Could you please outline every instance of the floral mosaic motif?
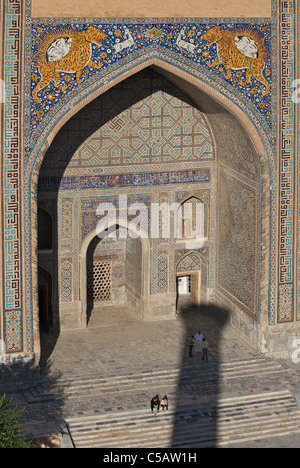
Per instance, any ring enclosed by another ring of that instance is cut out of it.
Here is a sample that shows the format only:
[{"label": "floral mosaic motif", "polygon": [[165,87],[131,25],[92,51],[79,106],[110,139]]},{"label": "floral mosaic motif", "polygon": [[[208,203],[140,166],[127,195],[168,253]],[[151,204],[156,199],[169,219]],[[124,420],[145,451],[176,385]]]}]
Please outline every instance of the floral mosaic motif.
[{"label": "floral mosaic motif", "polygon": [[[31,89],[32,93],[31,108],[31,130],[35,130],[49,110],[67,94],[99,73],[103,76],[110,71],[112,65],[116,65],[133,54],[143,54],[153,47],[168,53],[180,55],[184,61],[188,60],[192,66],[206,68],[209,73],[228,83],[245,95],[264,117],[271,128],[271,60],[270,47],[271,27],[270,23],[254,24],[244,24],[224,23],[216,24],[198,23],[182,24],[178,23],[138,24],[99,24],[83,23],[57,25],[51,23],[32,23],[32,58]],[[224,47],[227,47],[227,53],[223,53]]]}]

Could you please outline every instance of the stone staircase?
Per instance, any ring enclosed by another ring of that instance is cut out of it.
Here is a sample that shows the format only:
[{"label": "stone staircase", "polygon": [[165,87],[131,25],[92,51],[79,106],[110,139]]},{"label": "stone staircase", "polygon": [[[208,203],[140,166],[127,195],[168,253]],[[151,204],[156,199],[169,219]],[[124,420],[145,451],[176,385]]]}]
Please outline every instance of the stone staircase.
[{"label": "stone staircase", "polygon": [[[121,375],[103,375],[78,372],[72,376],[61,376],[55,380],[48,378],[42,378],[21,392],[29,422],[28,429],[29,433],[41,431],[49,421],[48,410],[51,414],[56,406],[63,412],[61,414],[66,423],[75,447],[138,448],[151,447],[174,448],[194,448],[227,446],[278,436],[300,433],[300,413],[292,393],[277,383],[284,382],[288,371],[280,362],[261,357],[218,363],[217,361],[203,362],[198,356],[190,360],[186,360],[180,368],[174,366],[169,368],[138,371]],[[156,393],[169,395],[170,409],[155,416],[150,413],[150,398]]]},{"label": "stone staircase", "polygon": [[27,403],[34,403],[62,399],[73,400],[71,399],[99,397],[112,394],[121,394],[143,392],[153,392],[174,394],[180,385],[180,390],[190,394],[213,394],[220,382],[233,382],[238,379],[248,379],[257,376],[264,376],[281,374],[285,371],[280,364],[274,361],[261,358],[235,361],[219,364],[215,362],[207,363],[201,363],[200,358],[191,363],[185,364],[180,368],[169,368],[144,371],[139,373],[108,376],[102,377],[98,375],[77,374],[69,378],[59,378],[56,382],[44,380],[39,381],[26,390],[22,392]]},{"label": "stone staircase", "polygon": [[246,396],[220,400],[216,403],[203,402],[191,403],[180,409],[172,408],[167,411],[161,412],[156,416],[145,410],[126,411],[119,413],[111,413],[106,415],[88,416],[67,419],[67,423],[75,448],[84,448],[193,448],[218,447],[257,440],[274,436],[300,433],[300,411],[298,411],[293,397],[289,391],[271,392],[250,396]]}]

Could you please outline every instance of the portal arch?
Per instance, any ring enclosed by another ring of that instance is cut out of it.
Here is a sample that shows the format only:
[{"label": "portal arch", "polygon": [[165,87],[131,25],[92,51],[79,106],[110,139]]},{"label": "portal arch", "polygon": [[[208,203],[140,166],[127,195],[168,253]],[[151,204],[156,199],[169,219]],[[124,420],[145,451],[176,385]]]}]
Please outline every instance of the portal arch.
[{"label": "portal arch", "polygon": [[[186,88],[189,95],[195,97],[195,91],[200,106],[203,97],[203,110],[208,112],[209,104],[213,103],[220,112],[225,111],[228,118],[238,122],[253,146],[253,150],[260,164],[260,191],[262,203],[260,232],[261,236],[260,242],[264,247],[264,253],[260,261],[260,297],[264,297],[264,301],[260,300],[259,308],[260,312],[260,324],[266,324],[268,320],[268,304],[265,298],[269,296],[269,268],[271,255],[274,250],[274,239],[270,234],[270,228],[275,211],[275,199],[271,198],[270,187],[275,176],[275,172],[272,164],[272,151],[267,142],[267,135],[252,111],[246,112],[246,108],[241,99],[236,95],[230,95],[222,90],[222,86],[214,86],[213,82],[205,76],[196,75],[194,70],[186,66],[183,71],[180,63],[173,60],[172,64],[167,57],[163,58],[149,54],[144,57],[142,62],[138,60],[132,62],[130,69],[120,68],[118,76],[108,76],[107,82],[94,83],[84,89],[71,101],[69,106],[51,114],[47,124],[38,138],[34,147],[29,157],[25,175],[26,223],[31,227],[26,232],[28,249],[27,264],[27,286],[31,300],[26,304],[30,315],[37,323],[37,308],[30,289],[30,284],[36,284],[37,271],[36,250],[37,240],[35,234],[35,229],[37,214],[36,189],[39,171],[46,152],[57,133],[64,124],[68,120],[82,108],[98,96],[128,77],[147,67],[153,67],[164,75],[172,78],[174,83]],[[80,260],[81,266],[85,263],[83,251],[88,248],[87,237],[81,248]],[[147,317],[147,306],[146,304],[143,314]],[[209,117],[212,122],[214,120],[213,112]],[[89,242],[96,235],[92,232]],[[149,299],[150,291],[144,296]],[[86,300],[83,292],[82,303]],[[150,257],[147,269],[150,268]],[[81,292],[84,288],[80,284]]]}]

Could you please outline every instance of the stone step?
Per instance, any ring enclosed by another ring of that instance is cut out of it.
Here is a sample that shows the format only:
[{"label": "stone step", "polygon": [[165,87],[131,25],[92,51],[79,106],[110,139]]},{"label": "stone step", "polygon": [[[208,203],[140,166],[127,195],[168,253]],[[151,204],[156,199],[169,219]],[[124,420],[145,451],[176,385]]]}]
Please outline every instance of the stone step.
[{"label": "stone step", "polygon": [[[289,405],[293,410],[297,408],[294,398],[289,391],[283,391],[279,392],[269,392],[258,395],[247,395],[240,397],[221,399],[217,402],[213,400],[204,399],[196,401],[188,401],[188,407],[190,412],[198,414],[202,416],[215,414],[217,409],[223,415],[229,416],[230,412],[236,413],[242,410],[246,412],[248,408],[262,411],[263,407],[268,407],[272,404],[274,409],[282,405],[285,410]],[[118,414],[118,420],[122,422],[123,420],[134,419],[138,416],[140,418],[147,418],[149,415],[144,408],[139,410],[121,411]],[[113,419],[115,424],[116,413],[107,413],[89,416],[89,420],[90,424],[101,421],[107,423]],[[170,416],[174,414],[187,414],[186,409],[186,399],[185,402],[176,406],[172,405],[167,413],[160,412],[166,416]],[[79,416],[74,418],[69,419],[74,424],[81,424],[83,418]]]},{"label": "stone step", "polygon": [[[247,429],[262,425],[262,419],[265,426],[267,422],[273,424],[278,421],[278,417],[282,418],[288,413],[290,419],[291,411],[278,410],[273,415],[265,410],[265,415],[260,415],[254,412],[237,420],[234,416],[223,418],[213,414],[200,415],[187,413],[183,416],[179,416],[177,413],[169,415],[164,414],[160,414],[156,417],[152,415],[144,418],[131,418],[127,420],[120,421],[118,418],[119,415],[115,415],[115,419],[109,422],[97,421],[89,422],[87,417],[83,426],[82,423],[76,424],[72,423],[72,430],[73,436],[79,436],[83,439],[87,440],[93,438],[94,436],[101,437],[101,441],[104,442],[111,439],[112,434],[120,434],[119,440],[128,436],[123,432],[125,426],[126,432],[130,429],[131,439],[134,435],[140,437],[143,429],[147,426],[147,438],[152,432],[156,434],[158,429],[164,429],[174,434],[178,433],[182,434],[191,432],[191,427],[186,424],[193,422],[193,428],[204,429],[206,434],[209,428],[215,432],[217,427],[219,431],[223,429],[230,430],[239,434],[241,429],[247,424]],[[176,427],[179,420],[180,426]]]},{"label": "stone step", "polygon": [[[181,447],[185,446],[190,447],[199,447],[210,445],[215,445],[215,441],[217,440],[224,445],[237,443],[242,441],[260,439],[276,435],[276,436],[285,434],[299,432],[299,417],[297,421],[289,416],[284,420],[281,416],[281,421],[278,423],[278,417],[264,421],[264,424],[260,423],[248,425],[245,431],[240,426],[238,434],[235,429],[230,432],[227,426],[222,433],[220,428],[216,429],[214,425],[208,423],[201,426],[197,425],[187,429],[183,430],[178,434],[172,429],[167,434],[164,427],[156,427],[152,436],[149,432],[142,428],[138,432],[138,437],[133,435],[131,431],[126,426],[126,440],[119,440],[116,433],[106,441],[102,439],[101,435],[96,438],[93,434],[88,440],[75,441],[76,447],[114,447],[125,448],[136,447],[140,448],[145,447]],[[158,444],[157,441],[157,434],[160,434]],[[121,432],[124,433],[124,428]]]},{"label": "stone step", "polygon": [[207,401],[190,403],[183,408],[172,408],[166,412],[160,412],[157,416],[147,413],[143,410],[125,411],[118,413],[70,418],[66,421],[74,443],[76,447],[138,448],[149,447],[191,447],[220,446],[286,434],[300,432],[300,411],[298,411],[293,397],[289,391],[280,391],[220,400],[217,404]]},{"label": "stone step", "polygon": [[[169,410],[166,414],[170,416],[176,412],[176,414],[185,414],[186,412],[185,406],[187,402],[189,410],[202,416],[209,415],[216,413],[216,409],[217,407],[219,412],[228,414],[232,411],[235,412],[240,411],[240,408],[247,411],[247,406],[250,406],[261,411],[266,405],[284,405],[284,410],[290,405],[292,409],[296,409],[296,404],[294,398],[289,391],[283,391],[279,392],[269,392],[258,395],[246,395],[244,396],[217,400],[207,399],[197,400],[191,399],[189,400],[185,397],[184,403],[180,403],[175,406],[174,404],[169,405]],[[118,419],[121,421],[127,418],[135,419],[138,414],[141,417],[147,418],[148,415],[144,407],[143,409],[126,411],[123,410],[118,413]],[[91,424],[94,420],[98,422],[100,421],[109,422],[111,418],[116,419],[116,413],[104,413],[106,414],[89,415],[89,420]],[[79,416],[71,419],[75,425],[78,419],[80,425],[83,417]],[[165,414],[161,410],[161,414]]]},{"label": "stone step", "polygon": [[239,379],[278,373],[282,373],[283,369],[278,363],[261,359],[253,359],[222,364],[220,367],[215,364],[209,364],[203,363],[199,367],[184,366],[180,369],[163,369],[148,371],[131,375],[109,376],[105,377],[81,375],[76,375],[71,379],[60,379],[53,384],[42,382],[34,385],[29,389],[22,393],[27,402],[34,402],[50,400],[80,398],[105,395],[105,394],[144,391],[155,388],[158,393],[160,389],[164,389],[169,394],[175,392],[179,384],[181,389],[185,387],[192,391],[201,391],[201,385],[205,384],[206,387],[210,385],[217,385],[218,381],[225,380]]}]

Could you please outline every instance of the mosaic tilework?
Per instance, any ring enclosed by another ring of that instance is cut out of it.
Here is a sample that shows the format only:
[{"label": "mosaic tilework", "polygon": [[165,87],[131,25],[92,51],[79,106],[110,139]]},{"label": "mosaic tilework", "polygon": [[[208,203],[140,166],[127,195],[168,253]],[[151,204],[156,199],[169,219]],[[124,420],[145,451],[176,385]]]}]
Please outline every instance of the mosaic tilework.
[{"label": "mosaic tilework", "polygon": [[279,23],[280,43],[279,54],[282,65],[281,70],[281,85],[279,99],[279,127],[280,131],[279,140],[279,181],[280,185],[279,198],[279,244],[278,257],[279,268],[278,311],[278,322],[290,322],[294,320],[294,304],[293,297],[294,265],[294,201],[295,192],[294,181],[295,138],[294,113],[294,105],[290,92],[294,78],[295,59],[294,54],[295,48],[294,23],[296,3],[292,1],[279,1]]},{"label": "mosaic tilework", "polygon": [[259,239],[258,220],[258,214],[257,212],[259,205],[257,198],[258,196],[255,190],[227,173],[222,175],[222,190],[218,208],[220,220],[219,231],[219,241],[218,282],[223,291],[230,294],[235,302],[236,299],[247,308],[248,313],[252,315],[258,311],[257,303],[258,301],[258,254],[257,239]]},{"label": "mosaic tilework", "polygon": [[23,26],[24,14],[24,7],[21,0],[4,0],[3,5],[5,15],[3,23],[3,41],[5,49],[1,66],[4,73],[5,89],[5,102],[1,109],[3,122],[2,135],[3,135],[1,151],[3,156],[2,171],[2,195],[3,211],[2,215],[4,240],[3,261],[2,267],[4,291],[4,302],[0,309],[4,310],[4,329],[6,333],[6,353],[22,351],[22,338],[23,316],[21,311],[22,303],[22,281],[21,274],[22,268],[20,214],[22,209],[20,192],[21,184],[20,176],[21,172],[21,160],[23,152],[22,139],[21,111],[23,95],[21,91],[21,83],[20,78],[23,72],[22,57],[22,45],[20,39],[20,32]]},{"label": "mosaic tilework", "polygon": [[43,172],[52,168],[65,168],[68,164],[68,169],[84,168],[89,169],[96,168],[100,172],[108,167],[146,164],[173,163],[177,161],[193,161],[214,159],[215,150],[209,124],[204,114],[198,110],[188,97],[160,75],[149,70],[144,70],[125,80],[94,100],[66,123],[54,139],[43,164]]},{"label": "mosaic tilework", "polygon": [[206,168],[207,169],[200,169],[181,171],[176,171],[153,173],[154,172],[146,173],[123,174],[117,175],[83,176],[72,176],[59,178],[51,177],[44,177],[39,179],[38,189],[41,190],[67,190],[90,189],[98,189],[118,187],[137,187],[146,186],[144,187],[172,184],[194,183],[209,182],[210,178],[210,170]]},{"label": "mosaic tilework", "polygon": [[260,162],[252,148],[249,144],[249,138],[236,120],[232,119],[231,115],[218,114],[220,115],[215,116],[214,121],[212,124],[212,130],[215,137],[216,145],[219,149],[220,156],[219,159],[222,159],[222,163],[229,167],[237,173],[254,181],[257,181],[260,175]]},{"label": "mosaic tilework", "polygon": [[[131,216],[130,209],[131,204],[141,204],[144,206],[148,207],[148,226],[150,226],[150,210],[151,196],[135,196],[129,196],[127,200],[128,210],[127,211],[119,207],[119,197],[101,197],[92,199],[81,199],[81,224],[80,222],[81,231],[80,242],[82,243],[85,237],[98,226],[100,226],[106,220],[118,218],[125,219],[129,222],[136,217],[136,214]],[[105,205],[106,204],[115,207],[115,213],[112,209],[109,213],[103,213],[102,215],[95,213],[99,204]]]},{"label": "mosaic tilework", "polygon": [[[158,163],[171,163],[178,160],[185,161],[191,160],[212,159],[214,155],[212,136],[206,118],[188,99],[185,95],[160,76],[150,71],[143,71],[120,83],[91,104],[87,112],[81,111],[82,116],[77,121],[77,130],[80,134],[87,133],[89,128],[92,134],[87,137],[72,157],[70,167],[99,167],[115,165]],[[57,153],[61,154],[65,152],[64,132],[70,135],[71,123],[66,125],[61,136],[63,141],[62,147],[57,147],[60,143],[56,139],[56,146],[50,159],[56,166]]]},{"label": "mosaic tilework", "polygon": [[[271,126],[271,112],[270,93],[271,73],[270,49],[271,23],[265,21],[260,24],[236,23],[212,23],[196,22],[192,23],[162,22],[154,24],[133,23],[129,24],[119,23],[114,24],[76,21],[60,20],[53,21],[38,19],[31,25],[33,66],[31,75],[33,96],[31,110],[31,119],[32,130],[36,129],[47,112],[69,91],[83,84],[95,74],[105,75],[107,69],[133,55],[142,54],[150,48],[158,48],[169,54],[177,53],[197,67],[201,67],[215,74],[233,86],[239,89],[264,117]],[[247,57],[237,46],[237,38],[249,37],[256,45],[256,57]],[[64,38],[71,44],[63,43],[66,55],[53,57],[53,61],[49,60],[49,48],[53,46]],[[229,41],[231,45],[230,56],[225,57],[221,47]],[[81,53],[86,59],[74,61]],[[77,74],[71,73],[75,69]]]},{"label": "mosaic tilework", "polygon": [[293,300],[294,296],[293,289],[293,285],[291,284],[279,284],[279,290],[278,295],[279,299],[278,304],[278,308],[279,322],[289,322],[292,320],[293,316],[291,315],[291,311],[293,311]]},{"label": "mosaic tilework", "polygon": [[[54,106],[60,104],[60,99],[66,96],[74,90],[80,91],[82,84],[77,82],[73,74],[61,72],[60,75],[60,85],[62,88],[66,82],[67,86],[65,89],[56,88],[54,82],[48,84],[49,90],[54,91],[58,94],[55,97],[56,101],[49,99],[50,104],[49,109],[46,108],[49,103],[46,103],[47,92],[46,87],[41,91],[42,103],[34,103],[31,100],[31,105],[35,108],[34,113],[38,116],[37,125],[42,126],[44,120],[51,109],[54,109]],[[264,119],[268,119],[269,125],[271,121],[271,117],[266,115],[270,107],[270,97],[261,98],[264,91],[263,84],[258,82],[255,78],[251,77],[251,83],[259,87],[259,96],[262,100],[261,103],[267,102],[269,103],[264,109],[260,108],[258,110],[259,105],[258,101],[253,100],[255,93],[255,91],[251,97],[238,83],[236,87],[234,83],[234,78],[238,78],[234,71],[230,79],[229,79],[222,70],[222,64],[216,65],[210,68],[202,59],[202,54],[201,57],[202,62],[199,65],[199,70],[203,67],[211,75],[220,78],[220,82],[226,83],[236,90],[238,90],[251,102],[256,102],[255,105],[258,111],[262,115]],[[179,41],[188,42],[192,45],[194,45],[192,41],[193,37],[188,35],[188,30],[186,30],[181,34],[181,26],[186,23],[175,23],[171,25],[176,32],[176,25],[179,29],[176,38],[180,35],[178,42],[174,39],[173,45],[167,49],[174,53],[180,55],[185,61],[190,63],[196,59],[192,54],[190,46],[185,49]],[[27,248],[27,254],[28,260],[26,270],[27,277],[26,294],[26,304],[28,315],[26,323],[27,327],[26,331],[27,343],[28,344],[27,349],[30,350],[32,344],[31,340],[32,330],[32,318],[31,313],[32,309],[31,300],[31,287],[32,285],[30,280],[31,262],[31,258],[28,252],[30,252],[30,238],[27,238],[26,244]],[[277,291],[281,306],[279,314],[279,318],[285,321],[291,320],[291,314],[292,294],[291,294],[293,283],[284,282]],[[154,24],[150,29],[150,24],[143,26],[145,33],[148,31],[149,41],[147,42],[144,36],[145,49],[141,47],[139,49],[141,53],[144,50],[156,47],[162,50],[167,50],[166,44],[161,44],[160,39],[162,36],[162,30]],[[285,97],[283,93],[282,97],[282,101],[279,105],[284,104],[283,109],[288,111],[288,120],[286,121],[286,116],[282,114],[285,122],[281,121],[287,126],[282,127],[283,133],[283,142],[286,142],[289,147],[288,138],[288,127],[290,124],[292,112],[290,107],[285,107],[286,103]],[[101,75],[103,71],[108,70],[108,65],[104,64],[101,69],[94,69],[87,67],[83,77],[84,81],[83,84],[88,82],[93,77]],[[6,256],[11,255],[12,250],[15,255],[15,259],[20,258],[20,252],[18,252],[18,247],[16,243],[12,244],[7,238],[5,246]],[[280,259],[289,261],[290,252],[287,248],[288,256],[285,256],[284,245],[288,246],[288,239],[291,238],[289,233],[286,230],[284,233]],[[294,7],[293,2],[287,1],[280,2],[284,9],[283,14],[289,15]],[[8,2],[4,3],[10,7],[15,8],[14,15],[18,10],[19,6],[25,2],[23,2],[12,0]],[[270,302],[272,310],[270,313],[271,318],[270,323],[274,324],[276,320],[274,313],[275,308],[274,303],[274,298],[272,297]],[[214,58],[213,55],[214,53],[216,58],[216,43],[209,46],[206,44],[207,50],[211,55],[210,59]],[[281,67],[283,73],[287,66],[290,71],[290,61],[283,56],[281,57],[282,67]],[[26,229],[29,230],[28,224],[30,221],[30,204],[27,198],[26,203],[26,209],[28,209],[29,213],[26,220]],[[123,59],[130,58],[130,49],[126,48],[123,52],[122,58],[120,58],[120,64]],[[281,179],[281,183],[288,200],[290,195],[286,192],[292,189],[285,187],[285,181],[283,176]],[[285,174],[285,171],[288,172],[288,178],[290,178],[290,170],[286,171],[286,167],[281,166],[280,171],[281,174]],[[126,40],[124,24],[126,24],[126,20],[121,24],[123,36],[122,39]],[[289,29],[289,27],[283,26],[282,33],[285,36],[284,41],[288,36],[289,32],[284,31],[285,28]],[[275,109],[274,116],[276,113],[277,108],[276,101],[276,97],[273,97],[273,110]],[[14,219],[18,224],[20,221],[19,214],[16,210],[15,213]],[[11,71],[6,75],[11,78],[15,72],[14,67],[11,67]],[[97,47],[93,45],[93,58],[97,53]],[[20,30],[20,26],[17,20],[15,26],[15,31]],[[64,80],[70,75],[72,85],[68,84],[68,79]],[[275,227],[273,223],[272,228],[273,237],[276,232]],[[273,49],[274,59],[272,63],[276,63],[275,49]],[[265,76],[267,81],[271,82],[271,75]],[[288,218],[283,222],[282,226],[286,228],[288,224],[286,221]],[[272,290],[276,289],[275,281],[272,281]],[[138,24],[136,37],[136,39],[141,28]],[[226,24],[220,20],[213,24]],[[262,29],[262,24],[258,25],[252,27]],[[285,17],[282,15],[281,19],[282,23],[285,23]],[[271,28],[270,23],[266,23],[268,31]],[[276,267],[272,259],[272,271]],[[134,29],[132,26],[130,34],[133,36]],[[276,37],[277,32],[272,31],[273,37]],[[18,47],[14,49],[14,53],[18,54]],[[233,24],[229,24],[228,29],[233,28]],[[9,263],[7,266],[7,273],[9,276]],[[275,66],[273,65],[273,70],[270,69],[273,75]],[[33,87],[37,81],[32,80]],[[205,29],[208,30],[208,25],[205,23]],[[35,132],[36,129],[32,126],[31,130]],[[274,143],[275,141],[274,132],[272,138]],[[282,198],[282,207],[284,203],[284,198]],[[13,36],[12,30],[10,39],[11,40]],[[245,20],[245,25],[250,23]],[[111,44],[116,45],[116,40]],[[13,142],[13,138],[9,138],[11,142]],[[272,197],[276,199],[276,193]],[[31,133],[32,137],[34,138],[34,133]],[[32,27],[36,27],[35,22]],[[137,48],[134,53],[138,53]],[[15,82],[13,86],[18,86]],[[20,312],[20,308],[15,310]],[[28,133],[27,137],[29,138],[30,134]],[[14,164],[14,169],[16,168],[16,164]],[[18,268],[16,268],[16,272],[18,273]],[[269,69],[266,67],[265,72]],[[288,266],[287,273],[290,269]],[[106,52],[103,48],[102,52]],[[113,63],[117,64],[117,60]],[[45,106],[41,105],[45,102]],[[17,108],[15,105],[15,109],[17,112]],[[15,183],[17,187],[18,181]],[[16,199],[17,203],[20,199]],[[279,273],[283,273],[282,269]],[[199,23],[195,22],[196,26]],[[270,50],[269,44],[267,47]],[[32,143],[27,140],[27,143]],[[27,0],[27,6],[29,3]],[[161,26],[163,23],[161,20]],[[42,19],[40,22],[43,23]],[[16,95],[21,95],[17,93]]]},{"label": "mosaic tilework", "polygon": [[169,261],[169,257],[168,252],[160,252],[157,259],[157,274],[156,281],[158,286],[157,293],[167,293],[168,291],[168,281]]},{"label": "mosaic tilework", "polygon": [[11,310],[5,312],[4,322],[4,326],[6,349],[6,353],[14,353],[22,351],[23,349],[22,326],[23,328],[22,311],[20,310]]},{"label": "mosaic tilework", "polygon": [[201,259],[199,255],[194,252],[191,252],[185,256],[178,262],[177,267],[177,271],[180,272],[197,270],[201,270]]},{"label": "mosaic tilework", "polygon": [[124,282],[125,280],[125,271],[126,266],[125,265],[125,261],[118,260],[120,261],[113,261],[112,264],[112,281]]},{"label": "mosaic tilework", "polygon": [[205,261],[207,261],[209,257],[209,249],[208,245],[203,247],[192,251],[190,250],[179,248],[176,249],[174,258],[175,262],[176,265],[180,263],[182,259],[191,254],[195,254],[196,258],[201,258]]},{"label": "mosaic tilework", "polygon": [[63,214],[62,232],[61,234],[63,241],[72,239],[73,235],[72,231],[73,221],[73,206],[72,199],[63,199],[62,204],[62,216]]},{"label": "mosaic tilework", "polygon": [[61,270],[60,277],[61,281],[60,288],[60,301],[63,302],[69,302],[73,300],[73,270],[72,259],[63,259],[62,263],[61,264]]}]

